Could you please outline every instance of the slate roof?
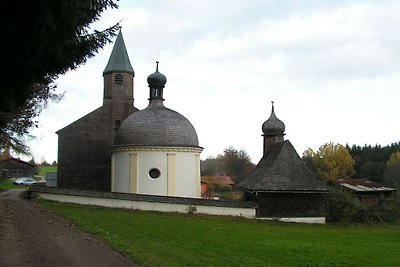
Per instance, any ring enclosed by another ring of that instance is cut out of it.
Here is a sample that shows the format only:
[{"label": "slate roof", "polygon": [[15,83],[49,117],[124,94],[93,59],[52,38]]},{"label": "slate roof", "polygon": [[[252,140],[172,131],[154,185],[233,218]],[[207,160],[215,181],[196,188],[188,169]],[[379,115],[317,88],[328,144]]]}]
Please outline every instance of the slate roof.
[{"label": "slate roof", "polygon": [[103,72],[103,75],[108,73],[115,72],[124,72],[129,73],[134,75],[134,71],[131,65],[127,51],[125,45],[121,30],[120,31],[116,40],[111,54],[107,65]]},{"label": "slate roof", "polygon": [[288,140],[274,144],[271,149],[259,162],[251,174],[239,183],[239,187],[245,190],[255,192],[292,192],[315,193],[328,192],[327,188],[316,178],[315,178],[305,166],[289,140]]},{"label": "slate roof", "polygon": [[136,112],[129,116],[121,125],[116,136],[114,144],[117,146],[166,146],[189,147],[199,147],[199,143],[197,134],[194,128],[188,119],[179,113],[173,110],[167,108],[162,104],[162,100],[152,100],[146,109]]}]

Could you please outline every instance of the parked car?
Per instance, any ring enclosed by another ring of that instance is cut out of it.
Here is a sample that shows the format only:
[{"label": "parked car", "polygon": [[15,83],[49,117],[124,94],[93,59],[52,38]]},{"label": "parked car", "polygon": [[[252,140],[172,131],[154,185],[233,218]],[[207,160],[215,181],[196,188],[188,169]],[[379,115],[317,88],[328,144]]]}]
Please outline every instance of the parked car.
[{"label": "parked car", "polygon": [[36,182],[35,180],[29,177],[22,177],[20,178],[19,178],[13,182],[13,184],[18,185],[23,185],[27,186],[32,184]]}]

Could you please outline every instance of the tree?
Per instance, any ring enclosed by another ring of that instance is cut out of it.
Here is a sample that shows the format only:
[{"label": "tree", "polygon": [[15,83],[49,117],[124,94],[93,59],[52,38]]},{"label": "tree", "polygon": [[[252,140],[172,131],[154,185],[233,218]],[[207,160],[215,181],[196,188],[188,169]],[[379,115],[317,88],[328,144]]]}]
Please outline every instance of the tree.
[{"label": "tree", "polygon": [[222,175],[223,173],[222,166],[222,162],[221,158],[208,157],[207,159],[201,161],[201,175],[204,176],[209,176]]},{"label": "tree", "polygon": [[249,156],[245,150],[241,150],[239,151],[232,147],[224,149],[224,154],[219,156],[222,161],[224,173],[227,175],[231,176],[233,180],[237,185],[240,181],[244,178],[253,170],[254,166]]},{"label": "tree", "polygon": [[381,182],[383,178],[386,167],[386,164],[390,157],[394,152],[400,151],[400,142],[396,142],[386,146],[377,145],[373,146],[369,145],[364,145],[363,147],[356,145],[351,145],[353,146],[346,145],[346,147],[349,151],[355,161],[355,169],[356,173],[355,177],[362,178],[368,178],[377,182]]},{"label": "tree", "polygon": [[351,177],[354,173],[354,161],[349,152],[343,145],[338,144],[334,144],[331,142],[325,144],[321,146],[317,152],[315,152],[310,148],[306,150],[302,155],[306,158],[311,158],[317,176],[321,177],[329,181],[332,181],[341,178]]},{"label": "tree", "polygon": [[392,154],[387,162],[383,180],[384,184],[389,186],[393,186],[397,183],[400,183],[400,151],[392,153]]},{"label": "tree", "polygon": [[251,161],[249,156],[245,150],[241,150],[239,151],[232,147],[224,149],[224,154],[219,154],[216,158],[210,157],[205,160],[201,161],[201,175],[204,176],[227,175],[231,177],[235,183],[239,183],[244,177],[248,175],[255,165]]},{"label": "tree", "polygon": [[26,0],[8,2],[8,10],[17,10],[3,28],[3,34],[7,39],[3,44],[3,50],[8,52],[3,54],[2,60],[6,63],[3,73],[2,94],[0,100],[0,148],[10,148],[20,153],[29,153],[29,149],[25,144],[25,139],[31,128],[37,126],[36,118],[47,104],[51,100],[59,101],[63,95],[55,93],[57,77],[83,64],[109,42],[111,37],[115,36],[119,26],[117,24],[102,31],[89,32],[89,27],[91,23],[98,20],[102,12],[108,8],[118,8],[114,0],[65,0],[53,1],[43,0],[33,1]]}]

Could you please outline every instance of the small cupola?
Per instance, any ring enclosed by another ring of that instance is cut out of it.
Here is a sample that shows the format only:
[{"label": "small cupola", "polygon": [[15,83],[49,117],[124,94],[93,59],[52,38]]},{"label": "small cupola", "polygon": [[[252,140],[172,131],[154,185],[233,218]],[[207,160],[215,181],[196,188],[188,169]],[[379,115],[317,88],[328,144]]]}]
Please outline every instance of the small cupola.
[{"label": "small cupola", "polygon": [[157,60],[156,63],[156,71],[148,76],[147,80],[149,88],[150,88],[150,96],[149,100],[164,100],[163,97],[163,88],[164,88],[167,81],[166,76],[159,72],[158,70],[158,66],[159,62]]}]

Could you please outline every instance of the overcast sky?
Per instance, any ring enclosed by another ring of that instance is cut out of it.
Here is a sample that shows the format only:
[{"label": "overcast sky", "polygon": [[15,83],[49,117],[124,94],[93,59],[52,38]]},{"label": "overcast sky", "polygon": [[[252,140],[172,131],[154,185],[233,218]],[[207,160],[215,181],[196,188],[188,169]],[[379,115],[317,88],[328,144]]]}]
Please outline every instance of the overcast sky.
[{"label": "overcast sky", "polygon": [[[222,154],[224,149],[231,146],[239,150],[244,149],[256,164],[261,157],[263,144],[261,125],[270,115],[271,101],[275,101],[275,113],[286,125],[286,139],[290,140],[300,155],[309,147],[315,150],[325,143],[386,145],[400,140],[400,1],[280,1],[205,0],[133,1],[121,0],[118,9],[107,10],[92,28],[100,30],[121,21],[123,35],[131,63],[135,71],[134,90],[135,106],[141,110],[148,105],[147,76],[155,71],[155,61],[160,60],[159,71],[168,77],[164,92],[165,106],[177,111],[189,119],[197,131],[200,144],[204,148],[201,159]],[[82,67],[59,78],[57,91],[65,93],[65,98],[59,104],[52,104],[39,116],[39,128],[32,132],[37,138],[29,143],[36,161],[46,160],[50,162],[57,159],[57,131],[102,105],[103,93],[103,82],[102,73],[108,61],[113,45],[109,44]]]}]

